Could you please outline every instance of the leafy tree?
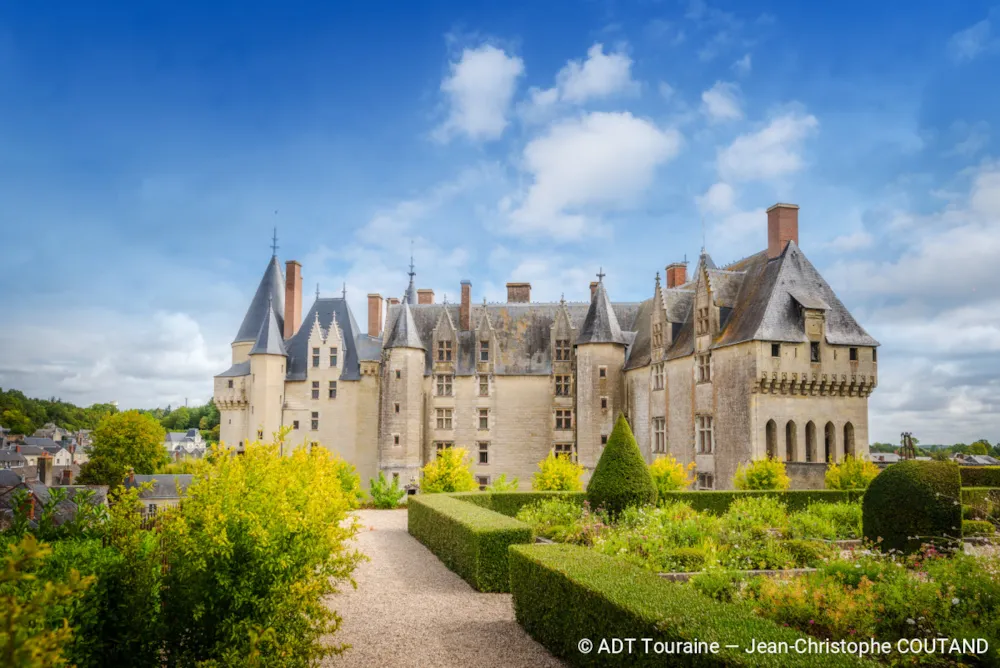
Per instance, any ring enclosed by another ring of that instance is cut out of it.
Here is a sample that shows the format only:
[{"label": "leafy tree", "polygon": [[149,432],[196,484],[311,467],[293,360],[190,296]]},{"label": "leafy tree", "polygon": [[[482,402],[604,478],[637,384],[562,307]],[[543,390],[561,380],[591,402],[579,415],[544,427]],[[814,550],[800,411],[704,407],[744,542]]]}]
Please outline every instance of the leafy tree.
[{"label": "leafy tree", "polygon": [[491,492],[506,492],[517,491],[519,484],[519,480],[516,476],[508,482],[506,474],[502,474],[493,480],[491,484],[487,486],[486,491]]},{"label": "leafy tree", "polygon": [[3,412],[0,420],[0,424],[10,430],[11,434],[16,434],[29,435],[35,432],[35,428],[28,416],[18,409],[8,409]]},{"label": "leafy tree", "polygon": [[784,462],[771,458],[752,461],[748,465],[739,464],[733,482],[735,489],[740,490],[787,490],[790,485],[790,479],[786,472]]},{"label": "leafy tree", "polygon": [[385,476],[384,472],[380,471],[378,477],[370,479],[370,495],[376,509],[388,510],[397,508],[401,500],[406,494],[406,490],[399,485],[398,478],[394,477],[390,486]]},{"label": "leafy tree", "polygon": [[839,490],[858,489],[866,489],[880,472],[878,466],[871,461],[860,459],[847,455],[842,463],[829,465],[825,475],[826,488]]},{"label": "leafy tree", "polygon": [[688,489],[694,481],[694,476],[689,474],[696,466],[693,461],[686,467],[670,455],[656,459],[649,467],[650,472],[657,487],[659,495],[672,491]]},{"label": "leafy tree", "polygon": [[355,509],[359,507],[364,498],[364,493],[361,487],[361,481],[359,476],[355,467],[340,457],[334,456],[334,462],[333,466],[337,474],[343,493],[351,508]]},{"label": "leafy tree", "polygon": [[551,450],[547,457],[538,464],[539,471],[533,474],[532,489],[536,491],[582,491],[583,487],[581,479],[584,473],[584,468],[573,460],[567,455],[557,455]]},{"label": "leafy tree", "polygon": [[989,442],[984,439],[980,439],[969,446],[967,454],[974,455],[988,455],[991,449]]},{"label": "leafy tree", "polygon": [[427,493],[445,493],[471,491],[478,488],[468,462],[468,453],[466,449],[452,447],[439,452],[437,457],[422,468],[421,491]]},{"label": "leafy tree", "polygon": [[631,429],[623,414],[620,413],[593,473],[587,488],[587,498],[593,508],[603,508],[614,517],[629,507],[655,504],[657,499],[657,487],[639,449]]},{"label": "leafy tree", "polygon": [[173,411],[161,420],[162,427],[169,431],[180,431],[187,430],[191,421],[191,414],[187,407],[182,406]]},{"label": "leafy tree", "polygon": [[170,459],[164,447],[165,431],[156,420],[135,410],[107,416],[92,433],[93,441],[89,461],[83,465],[79,480],[81,484],[104,484],[116,486],[122,483],[130,467],[135,473],[146,475],[155,473],[158,467],[163,465]]},{"label": "leafy tree", "polygon": [[[51,547],[39,543],[33,535],[26,535],[19,542],[10,546],[9,552],[4,558],[4,567],[0,574],[0,658],[0,664],[14,668],[47,668],[66,664],[65,649],[72,639],[73,633],[65,618],[54,628],[46,624],[46,616],[52,608],[66,606],[79,597],[93,583],[93,578],[81,578],[76,571],[71,571],[69,577],[63,582],[48,581],[39,586],[31,569],[51,555]],[[34,584],[33,591],[23,591]]]}]

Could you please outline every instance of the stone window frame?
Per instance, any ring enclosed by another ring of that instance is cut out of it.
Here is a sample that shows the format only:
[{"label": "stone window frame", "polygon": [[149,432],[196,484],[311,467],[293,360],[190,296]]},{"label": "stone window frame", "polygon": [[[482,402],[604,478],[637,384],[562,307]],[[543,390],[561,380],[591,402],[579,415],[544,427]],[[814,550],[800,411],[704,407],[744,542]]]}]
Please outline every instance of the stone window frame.
[{"label": "stone window frame", "polygon": [[712,382],[711,377],[711,352],[707,352],[696,355],[697,383],[707,383]]},{"label": "stone window frame", "polygon": [[607,410],[608,408],[608,397],[606,396],[601,396],[600,399],[600,406],[602,410]]},{"label": "stone window frame", "polygon": [[490,355],[490,344],[489,340],[480,340],[479,345],[479,349],[478,354],[479,356],[478,361],[481,363],[488,363]]},{"label": "stone window frame", "polygon": [[294,420],[293,423],[293,430],[299,430],[299,424],[300,424],[298,420]]},{"label": "stone window frame", "polygon": [[572,378],[571,374],[557,374],[555,377],[555,392],[556,396],[563,396],[565,397],[572,396]]},{"label": "stone window frame", "polygon": [[478,457],[478,461],[479,465],[489,465],[489,441],[477,441]]},{"label": "stone window frame", "polygon": [[454,448],[454,441],[437,441],[433,444],[435,445],[436,457],[440,457],[441,454],[444,450]]},{"label": "stone window frame", "polygon": [[715,478],[714,473],[702,472],[698,472],[696,478],[696,487],[700,490],[715,490]]},{"label": "stone window frame", "polygon": [[451,339],[442,339],[438,341],[438,349],[437,362],[452,362],[452,343]]},{"label": "stone window frame", "polygon": [[312,347],[312,368],[319,368],[320,364],[320,347]]},{"label": "stone window frame", "polygon": [[856,347],[849,347],[849,361],[853,361],[855,362],[859,361],[859,349]]},{"label": "stone window frame", "polygon": [[397,369],[395,371],[395,378],[396,380],[400,380],[401,378],[401,370]]},{"label": "stone window frame", "polygon": [[821,350],[819,341],[810,341],[810,359],[811,363],[816,364],[821,363]]},{"label": "stone window frame", "polygon": [[571,361],[572,355],[572,350],[569,339],[555,339],[555,361]]},{"label": "stone window frame", "polygon": [[229,389],[233,389],[234,387],[234,381],[231,379],[229,379],[228,382],[228,387]]},{"label": "stone window frame", "polygon": [[316,432],[319,428],[319,412],[314,410],[311,414],[311,430]]},{"label": "stone window frame", "polygon": [[398,402],[394,402],[394,413],[399,415],[400,411],[400,403]]},{"label": "stone window frame", "polygon": [[555,409],[555,429],[562,431],[572,430],[573,426],[573,409]]},{"label": "stone window frame", "polygon": [[479,377],[479,397],[489,397],[489,378],[484,375]]},{"label": "stone window frame", "polygon": [[771,358],[781,358],[781,344],[776,342],[771,344]]},{"label": "stone window frame", "polygon": [[338,390],[337,385],[337,381],[331,380],[328,384],[328,398],[334,400],[337,398],[337,392]]},{"label": "stone window frame", "polygon": [[338,364],[338,347],[330,347],[330,367],[335,368]]},{"label": "stone window frame", "polygon": [[652,346],[655,348],[659,348],[663,346],[663,324],[658,322],[652,324]]},{"label": "stone window frame", "polygon": [[490,476],[486,475],[487,476],[476,475],[476,482],[479,486],[479,491],[485,491],[490,484]]},{"label": "stone window frame", "polygon": [[311,390],[311,400],[318,400],[319,398],[320,385],[319,381],[312,381]]},{"label": "stone window frame", "polygon": [[695,418],[696,448],[698,454],[714,454],[714,416],[701,414],[697,414]]},{"label": "stone window frame", "polygon": [[478,430],[483,431],[489,430],[489,408],[477,408],[478,418]]},{"label": "stone window frame", "polygon": [[572,461],[576,461],[576,447],[575,443],[565,442],[558,442],[553,444],[553,451],[556,456],[560,456],[564,455],[569,456]]},{"label": "stone window frame", "polygon": [[697,328],[696,335],[701,336],[709,333],[710,326],[709,321],[709,306],[697,308]]},{"label": "stone window frame", "polygon": [[436,392],[436,396],[443,397],[450,397],[454,396],[454,389],[453,385],[454,381],[454,374],[437,374],[435,378]]},{"label": "stone window frame", "polygon": [[666,421],[665,416],[660,416],[651,418],[652,423],[651,427],[653,434],[652,451],[655,453],[667,453],[666,440]]},{"label": "stone window frame", "polygon": [[400,434],[396,433],[392,433],[393,441],[393,447],[400,447],[401,445],[400,438]]},{"label": "stone window frame", "polygon": [[601,443],[602,447],[606,445],[608,441],[609,436],[606,434],[602,434],[601,437]]},{"label": "stone window frame", "polygon": [[652,391],[658,391],[665,389],[665,362],[661,362],[652,365]]},{"label": "stone window frame", "polygon": [[607,379],[607,371],[608,369],[606,365],[598,365],[598,377],[602,379]]},{"label": "stone window frame", "polygon": [[873,347],[872,350],[872,361],[873,363],[877,363],[877,348]]},{"label": "stone window frame", "polygon": [[441,430],[453,430],[453,409],[449,408],[438,408],[435,413],[436,421],[436,429]]}]

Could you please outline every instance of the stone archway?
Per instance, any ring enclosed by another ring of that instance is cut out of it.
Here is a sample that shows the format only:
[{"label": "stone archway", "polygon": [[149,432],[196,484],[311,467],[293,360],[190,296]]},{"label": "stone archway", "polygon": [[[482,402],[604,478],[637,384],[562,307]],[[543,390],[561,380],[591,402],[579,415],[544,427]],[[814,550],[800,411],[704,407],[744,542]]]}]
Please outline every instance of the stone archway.
[{"label": "stone archway", "polygon": [[846,456],[851,456],[853,459],[857,457],[856,451],[854,429],[852,423],[848,422],[844,426],[844,451]]},{"label": "stone archway", "polygon": [[832,422],[828,422],[825,427],[824,442],[824,461],[828,463],[836,463],[836,430],[834,425]]}]

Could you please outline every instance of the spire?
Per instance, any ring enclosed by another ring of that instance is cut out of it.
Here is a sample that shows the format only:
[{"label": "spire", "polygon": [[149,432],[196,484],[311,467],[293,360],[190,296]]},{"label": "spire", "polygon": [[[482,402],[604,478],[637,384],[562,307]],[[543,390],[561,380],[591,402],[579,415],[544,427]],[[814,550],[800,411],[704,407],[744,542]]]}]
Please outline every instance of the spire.
[{"label": "spire", "polygon": [[655,282],[655,286],[658,290],[660,287],[660,275],[659,271],[656,272]]},{"label": "spire", "polygon": [[595,289],[595,293],[577,339],[577,344],[596,343],[613,343],[625,345],[626,341],[624,337],[603,283],[603,269],[598,274],[599,281]]},{"label": "spire", "polygon": [[277,243],[276,225],[273,230],[273,235],[271,249],[272,247],[272,257],[277,257],[277,251],[279,247]]},{"label": "spire", "polygon": [[409,284],[407,288],[402,301],[412,304],[418,304],[418,299],[414,280],[415,274],[413,256],[413,242],[411,239],[411,255],[408,275],[409,277]]},{"label": "spire", "polygon": [[385,345],[386,348],[414,348],[424,350],[425,347],[421,340],[408,302],[404,299],[401,305],[401,309],[391,329]]},{"label": "spire", "polygon": [[282,339],[282,330],[277,321],[270,299],[269,298],[267,316],[262,322],[256,338],[255,343],[249,354],[254,355],[259,354],[288,355]]},{"label": "spire", "polygon": [[261,326],[265,321],[269,310],[273,312],[282,330],[284,325],[284,295],[285,289],[282,271],[276,256],[272,256],[251,302],[233,343],[255,341]]},{"label": "spire", "polygon": [[318,282],[316,285],[316,298],[317,300],[320,299],[320,286]]}]

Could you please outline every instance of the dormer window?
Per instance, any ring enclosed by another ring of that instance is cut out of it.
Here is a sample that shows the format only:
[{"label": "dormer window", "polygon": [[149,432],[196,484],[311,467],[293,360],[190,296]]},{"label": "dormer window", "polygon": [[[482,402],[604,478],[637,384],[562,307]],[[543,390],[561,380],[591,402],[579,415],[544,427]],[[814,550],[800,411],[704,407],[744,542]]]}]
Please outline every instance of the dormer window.
[{"label": "dormer window", "polygon": [[338,348],[334,347],[330,347],[330,367],[336,367],[338,363]]},{"label": "dormer window", "polygon": [[652,344],[654,348],[662,347],[663,343],[663,323],[655,323],[652,327]]},{"label": "dormer window", "polygon": [[571,357],[569,341],[568,339],[560,339],[555,341],[555,361],[570,361]]},{"label": "dormer window", "polygon": [[812,363],[820,363],[820,346],[819,342],[810,342],[810,357]]},{"label": "dormer window", "polygon": [[480,341],[479,350],[479,361],[484,363],[489,362],[489,341],[485,340]]},{"label": "dormer window", "polygon": [[450,362],[452,359],[452,340],[442,340],[438,342],[438,362]]},{"label": "dormer window", "polygon": [[312,367],[317,369],[320,365],[320,348],[316,347],[312,349]]},{"label": "dormer window", "polygon": [[709,333],[709,307],[703,307],[698,309],[697,326],[697,335],[703,335]]}]

